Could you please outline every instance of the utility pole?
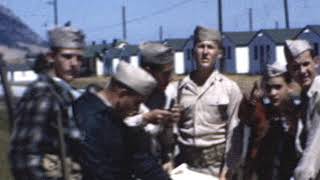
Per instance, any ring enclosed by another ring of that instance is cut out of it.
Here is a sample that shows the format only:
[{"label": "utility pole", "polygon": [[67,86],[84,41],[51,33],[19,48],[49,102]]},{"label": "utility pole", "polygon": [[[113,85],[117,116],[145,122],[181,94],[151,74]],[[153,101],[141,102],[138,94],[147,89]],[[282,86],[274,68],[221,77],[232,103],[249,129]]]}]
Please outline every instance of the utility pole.
[{"label": "utility pole", "polygon": [[53,10],[54,20],[54,25],[57,26],[58,26],[58,0],[49,0],[51,1],[47,1],[46,3],[53,6]]},{"label": "utility pole", "polygon": [[252,31],[253,31],[253,19],[252,12],[252,8],[249,8],[249,30]]},{"label": "utility pole", "polygon": [[286,28],[289,29],[290,27],[289,19],[288,4],[288,0],[284,0],[284,8],[285,18]]},{"label": "utility pole", "polygon": [[163,26],[160,26],[159,29],[159,40],[162,41],[163,39]]},{"label": "utility pole", "polygon": [[127,29],[126,14],[126,7],[124,6],[122,6],[122,21],[123,35],[123,40],[126,41],[127,39]]},{"label": "utility pole", "polygon": [[54,0],[54,6],[53,4],[54,8],[54,22],[55,26],[58,26],[58,0]]},{"label": "utility pole", "polygon": [[[222,0],[218,0],[218,18],[219,30],[222,35],[223,32],[223,23],[222,8]],[[225,63],[225,59],[224,58],[220,58],[220,62],[219,66],[220,72],[224,72]]]},{"label": "utility pole", "polygon": [[219,30],[222,34],[223,28],[223,24],[222,9],[222,0],[218,0],[218,18],[219,26]]}]

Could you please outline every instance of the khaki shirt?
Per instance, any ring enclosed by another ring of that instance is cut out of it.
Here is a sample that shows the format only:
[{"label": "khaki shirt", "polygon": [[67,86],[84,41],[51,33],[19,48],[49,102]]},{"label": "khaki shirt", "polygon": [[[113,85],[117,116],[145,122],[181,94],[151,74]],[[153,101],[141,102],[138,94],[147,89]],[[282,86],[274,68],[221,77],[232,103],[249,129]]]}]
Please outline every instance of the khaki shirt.
[{"label": "khaki shirt", "polygon": [[[303,127],[307,133],[306,142],[306,146],[302,153],[302,156],[295,171],[295,177],[298,179],[307,179],[311,178],[314,179],[319,174],[320,166],[320,110],[320,76],[317,76],[314,80],[308,92],[307,91],[308,100],[306,108],[304,110],[306,113],[303,119]],[[299,133],[298,136],[299,138]]]},{"label": "khaki shirt", "polygon": [[[190,76],[185,77],[180,83],[175,82],[175,86],[179,86],[180,102],[184,109],[184,114],[182,119],[178,126],[178,142],[188,146],[203,147],[207,147],[219,144],[226,143],[226,151],[225,156],[228,156],[226,160],[227,165],[233,164],[234,160],[239,160],[241,153],[243,137],[241,136],[242,132],[241,128],[237,128],[237,133],[235,133],[235,128],[239,126],[238,110],[240,102],[242,98],[242,94],[237,84],[223,75],[216,71],[211,74],[211,75],[201,87],[196,85],[190,78]],[[228,161],[229,158],[232,161]]]}]

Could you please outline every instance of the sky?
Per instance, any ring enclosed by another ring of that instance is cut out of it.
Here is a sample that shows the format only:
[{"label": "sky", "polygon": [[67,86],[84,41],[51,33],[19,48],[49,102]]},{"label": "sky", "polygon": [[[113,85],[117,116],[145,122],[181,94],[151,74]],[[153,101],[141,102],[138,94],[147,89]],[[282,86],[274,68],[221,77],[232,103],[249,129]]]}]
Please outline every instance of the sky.
[{"label": "sky", "polygon": [[[115,38],[122,38],[121,11],[122,6],[126,6],[127,20],[127,42],[136,44],[152,40],[159,40],[159,27],[163,26],[163,38],[186,38],[191,35],[196,25],[200,25],[218,29],[217,0],[58,0],[58,10],[59,24],[63,24],[70,20],[73,25],[81,29],[85,32],[88,41],[95,41],[98,43],[105,39],[109,43]],[[268,29],[275,28],[277,23],[279,28],[285,28],[283,5],[283,0],[222,0],[223,12],[223,31],[249,31],[249,8],[252,8],[253,16],[253,30]],[[49,2],[53,0],[0,0],[0,2],[9,8],[36,32],[40,34],[43,38],[46,38],[46,31],[53,27],[53,8]],[[288,0],[290,23],[291,28],[300,28],[310,24],[320,24],[320,17],[319,13],[320,5],[320,0]]]}]

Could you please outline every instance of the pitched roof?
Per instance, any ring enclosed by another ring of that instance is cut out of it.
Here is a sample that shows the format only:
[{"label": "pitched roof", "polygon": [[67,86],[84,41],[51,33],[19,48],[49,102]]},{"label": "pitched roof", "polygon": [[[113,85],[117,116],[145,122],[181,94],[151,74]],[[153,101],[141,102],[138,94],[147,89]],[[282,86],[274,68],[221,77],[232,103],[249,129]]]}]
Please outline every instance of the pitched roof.
[{"label": "pitched roof", "polygon": [[88,58],[92,58],[96,56],[97,55],[98,55],[104,51],[108,50],[111,47],[107,44],[100,44],[96,45],[91,45],[86,47],[85,55],[84,56]]},{"label": "pitched roof", "polygon": [[120,57],[120,55],[122,51],[122,49],[113,47],[114,48],[110,48],[106,53],[105,58],[110,59],[116,58]]},{"label": "pitched roof", "polygon": [[286,39],[293,39],[301,30],[301,28],[297,28],[293,29],[263,29],[258,32],[257,35],[261,33],[261,32],[266,34],[268,36],[277,44],[284,44]]},{"label": "pitched roof", "polygon": [[127,57],[135,55],[137,55],[139,51],[138,45],[128,45],[124,47],[122,52],[121,55],[121,56],[125,56]]},{"label": "pitched roof", "polygon": [[223,34],[223,35],[228,37],[235,45],[239,46],[243,46],[247,45],[257,32],[226,32],[224,33]]},{"label": "pitched roof", "polygon": [[303,28],[302,32],[304,29],[310,28],[309,29],[320,36],[320,25],[308,25],[304,28]]},{"label": "pitched roof", "polygon": [[188,39],[186,38],[175,38],[173,39],[168,39],[164,40],[163,44],[164,42],[164,44],[169,46],[173,48],[176,51],[183,51],[184,48],[186,43],[187,43]]}]

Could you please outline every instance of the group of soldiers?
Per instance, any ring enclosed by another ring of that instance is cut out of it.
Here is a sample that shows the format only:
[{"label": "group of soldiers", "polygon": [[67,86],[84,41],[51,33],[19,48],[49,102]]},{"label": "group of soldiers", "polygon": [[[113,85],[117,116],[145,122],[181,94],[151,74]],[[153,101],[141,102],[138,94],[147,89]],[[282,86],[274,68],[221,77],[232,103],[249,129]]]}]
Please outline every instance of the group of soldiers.
[{"label": "group of soldiers", "polygon": [[179,165],[186,164],[189,170],[206,175],[210,179],[241,179],[284,180],[288,179],[303,180],[317,179],[320,167],[320,149],[317,141],[320,141],[320,79],[317,75],[313,49],[306,40],[287,40],[285,47],[287,65],[269,64],[260,82],[256,83],[250,95],[242,93],[237,83],[218,72],[215,66],[216,62],[223,57],[223,46],[220,31],[198,26],[194,30],[193,58],[198,67],[182,79],[170,83],[174,66],[174,50],[166,45],[154,42],[146,42],[139,46],[140,67],[135,67],[122,60],[118,65],[116,71],[104,87],[90,86],[83,92],[72,87],[69,83],[78,76],[85,49],[85,37],[81,30],[71,27],[56,27],[49,32],[50,51],[38,57],[35,68],[39,75],[38,79],[31,83],[15,108],[14,124],[11,140],[9,156],[13,176],[17,180],[121,180],[131,179],[154,180],[170,180],[170,172]]}]

